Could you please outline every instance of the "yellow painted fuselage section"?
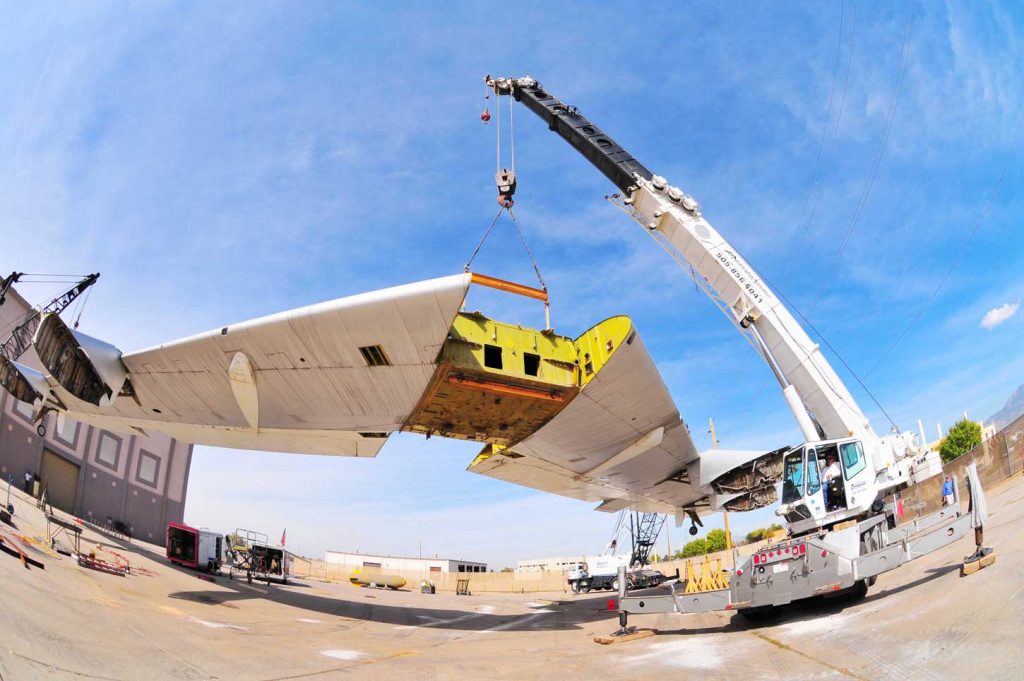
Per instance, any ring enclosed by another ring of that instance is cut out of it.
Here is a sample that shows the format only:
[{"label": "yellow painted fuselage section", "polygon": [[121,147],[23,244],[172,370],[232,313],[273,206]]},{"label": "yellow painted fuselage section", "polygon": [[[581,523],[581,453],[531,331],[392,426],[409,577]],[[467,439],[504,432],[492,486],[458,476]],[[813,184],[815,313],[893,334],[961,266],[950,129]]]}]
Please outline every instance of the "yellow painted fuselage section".
[{"label": "yellow painted fuselage section", "polygon": [[427,390],[402,430],[509,446],[532,434],[562,410],[597,373],[632,331],[632,322],[624,315],[607,319],[574,340],[551,332],[526,328],[489,319],[481,314],[460,312],[454,321],[437,359],[437,367]]}]

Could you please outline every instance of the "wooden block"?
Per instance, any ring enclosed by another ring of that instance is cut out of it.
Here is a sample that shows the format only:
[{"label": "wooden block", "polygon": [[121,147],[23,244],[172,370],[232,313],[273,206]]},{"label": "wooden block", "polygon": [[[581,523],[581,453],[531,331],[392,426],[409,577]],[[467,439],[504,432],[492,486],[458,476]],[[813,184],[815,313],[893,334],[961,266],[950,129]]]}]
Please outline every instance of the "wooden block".
[{"label": "wooden block", "polygon": [[967,562],[963,564],[962,569],[961,576],[966,576],[974,573],[995,563],[996,556],[994,551],[978,560]]},{"label": "wooden block", "polygon": [[594,641],[599,644],[606,645],[621,643],[654,636],[657,632],[652,629],[638,629],[632,628],[629,634],[595,636]]}]

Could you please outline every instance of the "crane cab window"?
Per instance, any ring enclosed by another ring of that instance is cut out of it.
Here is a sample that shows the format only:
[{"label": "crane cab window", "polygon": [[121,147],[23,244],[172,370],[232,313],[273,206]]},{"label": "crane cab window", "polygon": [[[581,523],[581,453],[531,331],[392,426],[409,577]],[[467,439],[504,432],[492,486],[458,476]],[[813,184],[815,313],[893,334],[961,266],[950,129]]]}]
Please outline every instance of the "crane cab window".
[{"label": "crane cab window", "polygon": [[811,495],[816,494],[820,489],[820,477],[814,449],[809,449],[807,457],[807,468],[806,466],[807,477],[806,494]]},{"label": "crane cab window", "polygon": [[866,467],[866,463],[861,442],[850,442],[840,445],[841,459],[846,479],[851,479]]},{"label": "crane cab window", "polygon": [[782,497],[782,503],[790,503],[798,500],[803,496],[804,474],[804,451],[800,449],[791,452],[784,457],[784,471]]}]

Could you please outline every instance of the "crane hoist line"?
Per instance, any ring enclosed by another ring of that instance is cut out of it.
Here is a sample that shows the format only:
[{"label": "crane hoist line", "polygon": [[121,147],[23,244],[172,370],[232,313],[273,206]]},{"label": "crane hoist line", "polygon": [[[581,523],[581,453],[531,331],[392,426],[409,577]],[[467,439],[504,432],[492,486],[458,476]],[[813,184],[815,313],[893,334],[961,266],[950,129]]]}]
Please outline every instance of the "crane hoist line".
[{"label": "crane hoist line", "polygon": [[[498,192],[497,200],[499,209],[483,234],[464,266],[465,272],[470,272],[472,264],[504,213],[507,213],[529,259],[535,275],[540,285],[540,290],[547,294],[548,289],[532,250],[513,209],[514,203],[513,197],[517,188],[515,164],[515,148],[513,114],[513,107],[508,107],[509,127],[508,139],[510,163],[508,167],[502,166],[502,116],[501,97],[497,101],[496,132],[496,166],[495,181]],[[485,126],[493,119],[488,107],[489,88],[485,96],[484,109],[480,117]],[[549,300],[545,297],[545,305],[546,329],[551,330]]]}]

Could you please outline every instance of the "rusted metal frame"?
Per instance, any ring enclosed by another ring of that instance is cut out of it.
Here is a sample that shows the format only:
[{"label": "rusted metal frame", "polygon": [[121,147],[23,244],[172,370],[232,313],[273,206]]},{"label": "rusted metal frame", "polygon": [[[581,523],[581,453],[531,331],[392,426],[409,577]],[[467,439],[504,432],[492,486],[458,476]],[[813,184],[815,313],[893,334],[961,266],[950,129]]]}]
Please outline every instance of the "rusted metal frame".
[{"label": "rusted metal frame", "polygon": [[538,389],[476,379],[454,375],[450,375],[447,379],[449,383],[470,389],[486,392],[493,392],[558,402],[565,402],[563,395]]}]

